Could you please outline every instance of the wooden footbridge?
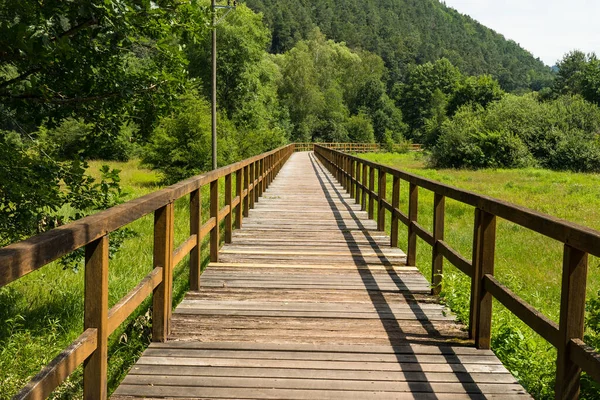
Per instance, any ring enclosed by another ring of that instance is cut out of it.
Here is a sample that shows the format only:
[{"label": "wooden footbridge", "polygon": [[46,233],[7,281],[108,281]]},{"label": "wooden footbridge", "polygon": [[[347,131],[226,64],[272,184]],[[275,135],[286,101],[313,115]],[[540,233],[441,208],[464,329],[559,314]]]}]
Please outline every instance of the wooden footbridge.
[{"label": "wooden footbridge", "polygon": [[[153,295],[153,341],[111,397],[116,400],[173,398],[188,399],[512,399],[531,398],[490,350],[492,297],[499,301],[558,349],[556,398],[577,399],[581,369],[600,381],[599,356],[582,342],[588,253],[600,256],[600,233],[491,198],[463,191],[317,145],[312,152],[296,152],[291,145],[191,179],[136,200],[0,250],[0,287],[82,246],[86,247],[85,329],[82,335],[29,383],[14,399],[44,399],[83,362],[85,399],[107,399],[107,338],[147,296]],[[497,281],[493,275],[496,217],[503,218],[565,243],[560,325],[549,320]],[[130,294],[108,310],[108,233],[151,212],[155,212],[154,269]],[[468,328],[458,323],[438,300],[444,259],[472,278],[471,315]],[[475,212],[472,262],[444,243],[444,213],[446,196],[474,206]],[[173,243],[173,201],[190,194],[190,237],[175,250]],[[172,310],[172,270],[190,253],[190,290],[183,301]],[[435,192],[434,232],[429,232],[418,223],[418,187]],[[415,267],[417,236],[432,246],[432,276],[429,282]],[[202,220],[200,188],[210,184],[210,217]],[[410,182],[408,213],[400,211],[400,180]],[[210,234],[210,265],[201,273],[201,243]],[[398,246],[398,223],[408,225],[408,246],[406,255]],[[219,179],[224,179],[224,206],[220,208]],[[391,238],[384,231],[387,217],[391,222]]]}]

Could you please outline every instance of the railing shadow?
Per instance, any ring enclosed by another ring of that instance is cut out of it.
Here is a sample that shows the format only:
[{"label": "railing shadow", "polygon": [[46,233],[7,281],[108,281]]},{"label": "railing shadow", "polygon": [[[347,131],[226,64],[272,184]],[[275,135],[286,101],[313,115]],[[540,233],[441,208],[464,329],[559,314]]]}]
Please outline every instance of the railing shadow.
[{"label": "railing shadow", "polygon": [[[386,315],[394,315],[393,309],[384,295],[385,290],[380,290],[376,277],[368,267],[358,271],[373,305],[388,336],[390,344],[395,351],[402,349],[401,344],[410,345],[409,336],[418,336],[413,334],[409,335],[401,328],[399,320],[395,318],[389,319]],[[364,233],[367,229],[338,188],[331,176],[317,159],[312,152],[309,156],[313,168],[326,198],[336,219],[338,227],[342,233],[349,248],[359,247],[355,237],[349,231],[338,204],[342,203],[351,218]],[[458,356],[450,346],[441,345],[438,341],[418,341],[419,344],[436,346],[470,398],[480,398],[483,394],[470,374],[460,360]],[[424,311],[413,294],[403,280],[393,268],[387,268],[386,271],[389,277],[396,285],[400,294],[426,332],[428,337],[435,337],[442,338],[441,334],[427,318]],[[406,381],[412,392],[423,392],[423,386],[425,382],[427,391],[436,397],[424,371],[419,362],[416,353],[395,353],[400,366],[408,368],[415,365],[416,379]],[[381,253],[378,257],[383,266],[393,266],[392,262],[382,253],[379,245],[372,237],[365,235],[368,243],[373,250]],[[357,265],[363,264],[368,265],[367,261],[362,255],[354,255],[353,259]],[[408,355],[409,361],[402,358]],[[378,289],[369,289],[373,285]],[[425,319],[419,318],[421,314]]]}]

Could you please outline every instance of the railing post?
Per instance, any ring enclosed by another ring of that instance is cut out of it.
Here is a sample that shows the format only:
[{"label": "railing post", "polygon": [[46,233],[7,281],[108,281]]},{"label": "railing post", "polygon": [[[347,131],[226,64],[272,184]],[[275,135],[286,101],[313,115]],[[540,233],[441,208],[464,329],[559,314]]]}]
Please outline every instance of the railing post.
[{"label": "railing post", "polygon": [[418,187],[415,183],[410,183],[409,188],[409,200],[408,219],[409,219],[408,230],[407,262],[407,266],[416,266],[417,235],[413,226],[412,222],[418,222]]},{"label": "railing post", "polygon": [[475,218],[477,222],[476,231],[476,240],[473,246],[474,253],[473,262],[472,293],[471,316],[471,320],[474,331],[475,344],[478,349],[490,349],[491,339],[492,301],[493,296],[484,289],[483,284],[483,279],[486,274],[494,275],[494,261],[496,230],[496,216],[481,210],[477,210],[479,216]]},{"label": "railing post", "polygon": [[368,167],[366,163],[363,163],[362,168],[362,183],[363,187],[362,188],[361,208],[362,212],[367,210],[367,199],[368,195],[367,191],[368,183]]},{"label": "railing post", "polygon": [[108,277],[109,243],[108,236],[106,235],[88,244],[85,248],[85,271],[84,330],[91,328],[97,329],[97,348],[84,362],[84,399],[97,399],[102,400],[107,399],[107,360],[108,318]]},{"label": "railing post", "polygon": [[256,191],[255,184],[255,164],[253,161],[249,166],[249,171],[250,183],[248,195],[250,200],[249,203],[249,208],[252,209],[254,208],[255,196],[255,189]]},{"label": "railing post", "polygon": [[260,172],[260,161],[256,161],[254,164],[254,174],[253,179],[255,184],[253,194],[254,194],[253,198],[255,200],[253,201],[252,208],[254,208],[254,204],[259,201],[260,193],[260,184],[259,180]]},{"label": "railing post", "polygon": [[241,229],[243,221],[243,215],[242,211],[244,195],[243,197],[243,168],[241,168],[236,171],[236,188],[235,192],[237,197],[240,199],[236,207],[235,229]]},{"label": "railing post", "polygon": [[249,188],[250,174],[250,166],[246,165],[243,172],[244,176],[244,183],[243,187],[246,194],[242,194],[243,196],[243,214],[244,218],[249,216],[250,202],[250,192]]},{"label": "railing post", "polygon": [[391,235],[390,247],[398,247],[398,243],[399,241],[398,237],[399,233],[398,231],[399,227],[399,219],[395,212],[396,209],[399,209],[400,191],[400,177],[393,175],[392,201],[391,224]]},{"label": "railing post", "polygon": [[360,162],[356,162],[355,177],[356,181],[355,186],[355,202],[356,204],[360,204],[360,197],[361,191],[360,187],[361,175],[361,170],[362,170]]},{"label": "railing post", "polygon": [[218,193],[219,185],[218,179],[214,179],[210,184],[210,217],[215,219],[215,226],[211,229],[210,236],[210,262],[218,262],[219,255],[218,255],[220,235],[219,230],[220,224],[218,219],[219,209],[219,197]]},{"label": "railing post", "polygon": [[375,168],[372,166],[370,166],[369,177],[369,190],[368,213],[368,218],[370,219],[374,219],[374,197],[373,197],[375,181]]},{"label": "railing post", "polygon": [[190,290],[197,291],[200,287],[201,257],[201,247],[202,239],[200,236],[200,230],[202,225],[201,218],[201,188],[191,191],[190,198],[190,234],[192,235],[197,234],[196,246],[190,251]]},{"label": "railing post", "polygon": [[174,207],[173,203],[169,203],[155,211],[154,216],[154,268],[162,268],[163,273],[161,283],[153,290],[152,340],[155,342],[166,342],[170,328],[171,296],[171,272],[173,248],[173,235],[174,227],[173,223]]},{"label": "railing post", "polygon": [[256,200],[258,201],[262,195],[264,187],[264,159],[262,159],[258,161],[258,167],[259,165],[258,172],[258,187],[259,189],[257,193],[257,198]]},{"label": "railing post", "polygon": [[437,296],[441,292],[442,286],[443,262],[443,257],[441,253],[440,255],[438,241],[443,240],[444,236],[445,208],[445,196],[435,193],[434,198],[433,236],[435,242],[432,248],[432,275],[431,279],[432,285],[432,294]]},{"label": "railing post", "polygon": [[387,182],[386,173],[381,169],[379,169],[378,174],[379,181],[378,184],[378,208],[377,227],[379,231],[385,231],[385,222],[386,210],[384,202],[386,199],[386,186]]},{"label": "railing post", "polygon": [[349,190],[350,198],[354,198],[355,194],[355,185],[354,181],[355,177],[355,164],[356,164],[354,160],[349,158],[349,178],[348,176],[349,182]]},{"label": "railing post", "polygon": [[225,218],[225,243],[232,243],[232,221],[233,209],[231,208],[232,200],[232,175],[228,173],[225,177],[225,194],[224,198],[226,206],[229,206],[229,210]]},{"label": "railing post", "polygon": [[569,343],[571,339],[583,339],[584,329],[587,270],[588,264],[588,254],[565,244],[564,249],[559,328],[559,340],[557,348],[557,371],[555,391],[555,399],[560,400],[579,399],[581,368],[571,360],[569,349]]}]

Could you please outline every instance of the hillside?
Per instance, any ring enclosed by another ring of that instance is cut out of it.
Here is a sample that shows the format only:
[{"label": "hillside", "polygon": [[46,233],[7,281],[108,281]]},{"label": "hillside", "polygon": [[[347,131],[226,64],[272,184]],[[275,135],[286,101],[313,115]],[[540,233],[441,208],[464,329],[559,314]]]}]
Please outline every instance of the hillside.
[{"label": "hillside", "polygon": [[390,72],[390,79],[394,81],[401,80],[408,64],[432,61],[446,57],[465,74],[473,75],[490,74],[497,79],[505,90],[512,91],[529,88],[536,90],[548,85],[553,78],[550,68],[516,43],[436,0],[247,0],[246,4],[253,9],[264,14],[264,19],[272,32],[271,51],[277,53],[289,50],[297,41],[305,38],[316,26],[331,39],[346,42],[350,48],[360,48],[374,52],[383,58]]}]

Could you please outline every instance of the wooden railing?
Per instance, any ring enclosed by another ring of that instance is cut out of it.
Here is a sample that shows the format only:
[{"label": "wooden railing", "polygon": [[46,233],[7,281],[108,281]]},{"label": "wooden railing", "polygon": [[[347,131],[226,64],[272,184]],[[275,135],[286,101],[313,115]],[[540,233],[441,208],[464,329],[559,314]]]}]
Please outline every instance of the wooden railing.
[{"label": "wooden railing", "polygon": [[[492,298],[496,299],[520,319],[557,349],[556,399],[577,399],[579,394],[581,369],[585,371],[596,381],[600,381],[600,355],[583,343],[588,254],[600,257],[600,232],[503,201],[456,188],[315,144],[315,153],[343,186],[368,213],[370,218],[374,218],[376,206],[378,230],[385,230],[386,212],[391,213],[391,245],[398,247],[398,226],[400,222],[408,227],[407,265],[415,266],[416,260],[417,236],[432,247],[432,293],[439,294],[442,284],[444,258],[471,278],[471,293],[469,333],[477,348],[490,349],[492,313]],[[496,238],[496,221],[499,217],[563,243],[564,251],[559,325],[549,319],[502,284],[494,276],[494,258]],[[445,198],[450,198],[475,208],[473,250],[471,261],[452,248],[444,240]],[[434,192],[433,232],[428,231],[418,223],[418,209],[419,187]],[[408,215],[399,209],[401,179],[409,183],[408,204]],[[393,189],[391,203],[386,197],[387,175],[392,177]]]},{"label": "wooden railing", "polygon": [[[152,341],[165,342],[170,329],[172,302],[172,269],[190,253],[190,290],[199,290],[201,269],[201,244],[206,236],[210,235],[210,259],[217,262],[220,243],[220,224],[224,221],[224,242],[231,242],[232,227],[241,228],[243,218],[266,189],[294,150],[293,144],[189,179],[166,188],[23,241],[0,249],[0,288],[85,245],[85,291],[84,332],[26,385],[13,399],[44,399],[79,366],[83,364],[84,399],[102,400],[107,398],[107,339],[148,296],[152,294]],[[109,233],[150,213],[154,213],[154,269],[129,293],[108,310]],[[174,227],[174,201],[190,194],[190,235],[177,249],[173,249]],[[206,223],[201,224],[201,186],[210,185],[210,217]],[[225,206],[219,210],[219,181],[224,178]],[[235,174],[235,189],[231,184]]]},{"label": "wooden railing", "polygon": [[[348,153],[364,153],[385,151],[385,149],[380,143],[314,143],[295,143],[295,151],[300,152],[309,151],[313,151],[315,145],[323,146],[324,147],[341,151]],[[408,151],[422,151],[422,146],[419,144],[411,144],[408,144]],[[401,147],[401,145],[396,145],[397,147]]]}]

